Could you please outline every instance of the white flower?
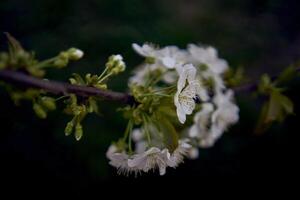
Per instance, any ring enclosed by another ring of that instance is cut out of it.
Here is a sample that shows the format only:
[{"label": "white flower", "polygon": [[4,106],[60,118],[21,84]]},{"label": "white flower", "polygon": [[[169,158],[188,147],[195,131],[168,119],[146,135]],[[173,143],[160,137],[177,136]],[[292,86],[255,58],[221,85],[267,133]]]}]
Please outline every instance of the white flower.
[{"label": "white flower", "polygon": [[167,69],[171,69],[175,68],[176,64],[181,64],[185,63],[187,59],[187,55],[188,55],[186,51],[182,50],[175,46],[167,46],[161,49],[157,49],[152,46],[147,44],[142,44],[144,45],[140,46],[139,45],[135,43],[133,44],[132,45],[133,49],[140,55],[147,58],[153,58],[156,65],[160,65],[167,68]]},{"label": "white flower", "polygon": [[155,58],[156,56],[156,52],[157,50],[152,46],[148,44],[144,44],[141,46],[137,45],[139,44],[134,43],[133,42],[132,47],[135,51],[135,52],[144,57],[146,57]]},{"label": "white flower", "polygon": [[214,107],[212,103],[202,103],[202,108],[199,112],[195,114],[194,119],[194,123],[189,130],[189,137],[198,139],[200,148],[201,147],[209,147],[214,144],[215,140],[221,135],[223,131],[219,129],[214,125],[212,124],[212,120],[211,118],[214,111]]},{"label": "white flower", "polygon": [[175,167],[179,165],[178,164],[182,163],[185,156],[191,159],[194,159],[198,157],[198,149],[189,144],[189,139],[185,138],[187,139],[179,140],[179,142],[178,146],[175,150],[171,155],[171,160],[176,164]]},{"label": "white flower", "polygon": [[123,61],[123,57],[119,54],[115,55],[113,55],[112,60],[117,61]]},{"label": "white flower", "polygon": [[164,175],[166,172],[166,168],[169,167],[175,168],[176,167],[181,163],[183,162],[184,156],[188,155],[190,150],[192,149],[192,145],[188,144],[186,140],[180,140],[177,148],[171,154],[167,148],[161,149],[156,147],[152,147],[142,153],[138,153],[134,155],[129,159],[128,160],[128,166],[141,171],[147,172],[151,170],[159,169],[160,175]]},{"label": "white flower", "polygon": [[127,175],[131,173],[135,173],[135,174],[139,173],[139,170],[137,168],[133,168],[128,166],[128,161],[129,155],[125,154],[127,153],[123,151],[121,152],[119,152],[117,146],[113,144],[109,147],[109,148],[106,154],[107,158],[110,160],[109,164],[117,168],[119,174],[122,174]]},{"label": "white flower", "polygon": [[132,130],[132,138],[134,142],[138,142],[142,140],[144,138],[144,134],[140,128],[136,128]]},{"label": "white flower", "polygon": [[194,159],[193,160],[198,158],[199,156],[199,149],[194,147],[192,147],[192,149],[191,147],[187,153],[187,157],[190,159]]},{"label": "white flower", "polygon": [[213,73],[217,74],[221,74],[225,72],[228,68],[228,63],[224,60],[219,58],[218,55],[217,51],[215,48],[211,47],[205,47],[207,48],[196,46],[198,45],[191,44],[189,45],[188,46],[188,51],[190,54],[192,58],[190,59],[194,60],[192,61],[198,64],[205,64]]},{"label": "white flower", "polygon": [[205,89],[200,85],[200,81],[196,80],[196,71],[195,67],[191,64],[187,64],[182,67],[181,66],[177,66],[176,70],[178,71],[179,75],[179,79],[177,85],[177,91],[174,97],[174,103],[176,107],[179,121],[183,124],[184,123],[186,119],[186,115],[191,115],[195,107],[195,98],[200,101],[200,99],[204,101],[208,100],[208,97]]},{"label": "white flower", "polygon": [[203,103],[202,105],[202,109],[194,115],[194,123],[192,127],[190,128],[189,132],[189,136],[192,138],[200,138],[200,139],[204,137],[208,134],[209,130],[209,126],[211,122],[211,115],[214,110],[213,104],[209,103]]},{"label": "white flower", "polygon": [[187,52],[183,50],[180,50],[178,47],[174,46],[167,46],[157,52],[156,56],[158,59],[162,64],[164,66],[167,68],[172,69],[178,64],[182,64],[186,62],[187,58]]},{"label": "white flower", "polygon": [[158,168],[160,173],[160,175],[164,175],[166,171],[166,167],[169,165],[167,163],[170,156],[169,152],[166,150],[161,151],[159,148],[155,147],[151,147],[150,149],[141,154],[137,154],[133,156],[133,158],[128,160],[128,166],[132,168],[136,168],[145,172],[147,172],[150,170]]},{"label": "white flower", "polygon": [[166,70],[166,69],[159,65],[153,64],[143,64],[141,65],[135,69],[133,73],[134,75],[129,78],[129,84],[131,84],[144,85],[149,77],[149,74],[152,74],[150,73],[156,70],[160,70],[163,74]]},{"label": "white flower", "polygon": [[175,83],[177,81],[178,77],[178,73],[176,71],[172,70],[173,71],[168,71],[165,73],[164,74],[162,78],[162,81],[166,83],[166,84],[170,84],[170,85]]},{"label": "white flower", "polygon": [[220,128],[226,129],[227,127],[228,126],[237,122],[239,118],[239,108],[233,102],[233,96],[234,94],[232,90],[227,90],[225,94],[221,93],[217,93],[214,98],[213,101],[215,103],[217,107],[216,111],[212,114],[212,123],[216,124]]},{"label": "white flower", "polygon": [[214,97],[213,102],[216,106],[215,111],[211,103],[206,103],[202,104],[202,109],[194,117],[194,123],[189,130],[189,136],[192,138],[197,138],[199,141],[199,147],[209,147],[213,145],[217,139],[219,139],[224,132],[226,131],[229,126],[237,122],[239,117],[238,116],[239,109],[233,102],[233,94],[232,90],[228,90],[224,93],[218,92]]}]

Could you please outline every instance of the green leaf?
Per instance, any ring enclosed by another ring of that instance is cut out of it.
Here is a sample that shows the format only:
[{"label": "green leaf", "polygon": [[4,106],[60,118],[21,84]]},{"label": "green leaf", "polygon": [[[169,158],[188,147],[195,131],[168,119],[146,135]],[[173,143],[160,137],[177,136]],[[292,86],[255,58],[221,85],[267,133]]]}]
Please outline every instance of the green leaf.
[{"label": "green leaf", "polygon": [[24,51],[24,50],[20,43],[12,36],[8,33],[6,32],[5,34],[8,39],[9,45],[9,52],[11,57],[15,58],[18,53],[22,51]]},{"label": "green leaf", "polygon": [[258,91],[261,95],[262,94],[268,95],[269,93],[273,88],[272,82],[271,81],[271,77],[270,79],[269,75],[265,74],[261,76],[260,82],[258,86]]},{"label": "green leaf", "polygon": [[282,72],[281,73],[274,83],[274,84],[279,85],[283,84],[291,80],[297,76],[297,72],[295,67],[293,66],[291,66],[287,68]]},{"label": "green leaf", "polygon": [[256,135],[257,134],[260,134],[264,132],[271,124],[272,123],[266,123],[266,119],[265,121],[267,115],[269,104],[269,102],[265,102],[262,107],[258,122],[257,123],[255,130]]},{"label": "green leaf", "polygon": [[178,135],[174,127],[170,121],[162,115],[158,114],[157,117],[157,121],[159,130],[163,133],[164,139],[164,143],[168,149],[172,152],[178,147]]},{"label": "green leaf", "polygon": [[293,114],[294,106],[293,107],[293,102],[286,96],[282,94],[281,94],[280,90],[273,89],[271,93],[269,101],[265,103],[262,109],[259,121],[255,131],[256,133],[260,133],[270,126],[273,121],[282,122],[288,115]]}]

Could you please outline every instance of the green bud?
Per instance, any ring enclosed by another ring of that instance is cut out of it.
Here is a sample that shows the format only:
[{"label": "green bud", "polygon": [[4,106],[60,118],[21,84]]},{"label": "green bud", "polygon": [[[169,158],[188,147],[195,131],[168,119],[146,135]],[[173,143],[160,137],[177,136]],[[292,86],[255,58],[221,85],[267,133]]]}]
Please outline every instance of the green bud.
[{"label": "green bud", "polygon": [[70,83],[74,85],[77,84],[77,83],[76,79],[72,78],[69,78]]},{"label": "green bud", "polygon": [[116,67],[111,70],[112,74],[116,75],[124,71],[125,71],[126,66],[124,65],[126,64],[122,63],[116,66]]},{"label": "green bud", "polygon": [[42,97],[41,100],[41,104],[46,108],[49,110],[55,110],[56,108],[56,106],[55,99],[50,97]]},{"label": "green bud", "polygon": [[55,60],[53,64],[55,67],[62,68],[67,66],[69,61],[68,62],[68,58],[65,58],[61,57],[59,58],[56,60]]},{"label": "green bud", "polygon": [[111,57],[110,55],[108,62],[107,61],[106,66],[112,74],[116,75],[117,74],[124,71],[126,67],[125,62],[124,64],[123,57],[120,55],[112,55]]},{"label": "green bud", "polygon": [[75,60],[75,61],[80,59],[84,56],[84,52],[82,50],[75,48],[71,48],[67,51],[69,59],[71,60]]},{"label": "green bud", "polygon": [[89,100],[89,102],[87,110],[89,113],[96,112],[94,113],[99,113],[98,109],[98,105],[96,100],[92,97],[90,97]]},{"label": "green bud", "polygon": [[36,103],[33,104],[33,109],[36,114],[39,118],[44,119],[47,117],[47,113],[46,112],[41,105],[40,105]]},{"label": "green bud", "polygon": [[73,130],[74,125],[73,121],[69,121],[71,122],[68,122],[65,128],[65,135],[67,136],[71,135],[71,134]]},{"label": "green bud", "polygon": [[83,129],[81,124],[79,123],[77,123],[75,129],[75,137],[78,142],[81,138],[83,134]]},{"label": "green bud", "polygon": [[97,88],[99,89],[106,90],[107,88],[107,84],[97,84],[93,86]]}]

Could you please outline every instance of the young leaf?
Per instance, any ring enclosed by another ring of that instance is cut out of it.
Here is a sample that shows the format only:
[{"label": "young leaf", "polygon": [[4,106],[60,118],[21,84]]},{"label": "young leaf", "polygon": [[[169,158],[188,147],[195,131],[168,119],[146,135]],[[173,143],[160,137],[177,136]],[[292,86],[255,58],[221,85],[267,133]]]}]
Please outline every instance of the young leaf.
[{"label": "young leaf", "polygon": [[172,152],[178,147],[178,135],[174,127],[170,121],[166,118],[159,114],[158,115],[157,119],[158,121],[158,127],[163,134],[164,138],[164,142],[167,148]]},{"label": "young leaf", "polygon": [[295,67],[293,66],[289,66],[291,67],[286,68],[279,76],[274,82],[275,85],[280,85],[285,83],[291,80],[297,76],[297,72]]},{"label": "young leaf", "polygon": [[17,56],[15,55],[22,51],[24,51],[24,50],[20,43],[12,36],[8,33],[6,32],[5,34],[8,39],[9,45],[9,52],[11,57],[15,58]]}]

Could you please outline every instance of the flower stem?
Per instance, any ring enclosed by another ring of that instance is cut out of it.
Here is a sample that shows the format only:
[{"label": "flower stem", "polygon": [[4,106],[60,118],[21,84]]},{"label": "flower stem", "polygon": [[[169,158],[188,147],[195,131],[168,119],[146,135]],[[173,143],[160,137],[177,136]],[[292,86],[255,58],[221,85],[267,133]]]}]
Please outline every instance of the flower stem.
[{"label": "flower stem", "polygon": [[38,63],[39,64],[35,65],[35,67],[40,68],[45,68],[50,66],[50,63],[56,60],[58,56],[51,58]]},{"label": "flower stem", "polygon": [[101,79],[108,70],[108,68],[107,66],[98,78],[98,81],[102,80]]},{"label": "flower stem", "polygon": [[109,73],[106,75],[97,82],[100,83],[102,82],[110,76],[113,74],[111,73]]}]

